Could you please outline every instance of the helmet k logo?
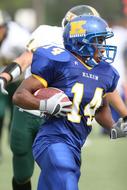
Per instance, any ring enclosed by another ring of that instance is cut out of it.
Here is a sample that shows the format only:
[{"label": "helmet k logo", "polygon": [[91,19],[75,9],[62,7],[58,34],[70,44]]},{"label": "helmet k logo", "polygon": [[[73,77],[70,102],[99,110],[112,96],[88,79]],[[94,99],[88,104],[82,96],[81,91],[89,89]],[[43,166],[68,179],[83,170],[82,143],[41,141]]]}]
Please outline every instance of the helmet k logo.
[{"label": "helmet k logo", "polygon": [[74,37],[83,36],[85,35],[86,31],[83,26],[85,23],[86,25],[86,21],[80,20],[82,21],[78,21],[72,22],[70,23],[71,27],[70,32],[70,37]]}]

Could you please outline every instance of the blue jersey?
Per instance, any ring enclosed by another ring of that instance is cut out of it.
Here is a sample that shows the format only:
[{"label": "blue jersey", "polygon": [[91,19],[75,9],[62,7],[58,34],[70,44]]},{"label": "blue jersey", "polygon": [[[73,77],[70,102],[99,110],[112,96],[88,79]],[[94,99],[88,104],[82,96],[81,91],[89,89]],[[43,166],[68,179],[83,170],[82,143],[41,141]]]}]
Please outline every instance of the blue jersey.
[{"label": "blue jersey", "polygon": [[64,91],[72,102],[72,113],[68,114],[66,118],[52,118],[47,121],[40,130],[36,138],[33,146],[34,148],[34,154],[35,158],[47,147],[51,144],[59,142],[64,142],[74,149],[74,150],[79,152],[87,137],[91,130],[92,121],[95,115],[96,110],[101,106],[103,97],[107,92],[112,92],[116,87],[119,77],[118,73],[112,66],[105,62],[101,62],[93,68],[88,67],[88,66],[76,58],[76,57],[66,50],[56,47],[45,47],[41,47],[36,50],[33,55],[32,70],[31,68],[32,74],[37,75],[39,79],[45,79],[39,81],[46,81],[45,85],[46,84],[50,87],[55,87],[60,89]]}]

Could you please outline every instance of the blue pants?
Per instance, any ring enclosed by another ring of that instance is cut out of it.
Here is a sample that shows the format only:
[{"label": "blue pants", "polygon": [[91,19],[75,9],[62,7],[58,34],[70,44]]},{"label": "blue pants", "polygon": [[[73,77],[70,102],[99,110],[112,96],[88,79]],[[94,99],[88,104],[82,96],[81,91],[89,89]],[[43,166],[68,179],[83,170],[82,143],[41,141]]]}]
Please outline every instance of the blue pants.
[{"label": "blue pants", "polygon": [[50,145],[36,160],[38,164],[41,169],[41,171],[38,184],[38,190],[58,190],[56,189],[65,190],[78,190],[78,183],[80,175],[80,167],[76,162],[74,158],[74,156],[72,152],[66,144],[62,143],[56,143],[51,145]]}]

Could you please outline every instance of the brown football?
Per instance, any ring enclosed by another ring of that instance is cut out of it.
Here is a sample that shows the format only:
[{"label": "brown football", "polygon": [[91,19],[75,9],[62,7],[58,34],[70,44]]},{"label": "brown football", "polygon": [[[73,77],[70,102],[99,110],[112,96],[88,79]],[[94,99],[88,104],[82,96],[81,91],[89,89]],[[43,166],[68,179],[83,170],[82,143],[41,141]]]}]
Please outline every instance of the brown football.
[{"label": "brown football", "polygon": [[51,97],[57,93],[61,93],[61,92],[65,95],[61,101],[63,102],[66,101],[64,102],[69,101],[70,101],[66,94],[61,90],[57,88],[50,87],[48,88],[42,88],[37,90],[34,94],[35,97],[42,100],[45,99],[47,99]]}]

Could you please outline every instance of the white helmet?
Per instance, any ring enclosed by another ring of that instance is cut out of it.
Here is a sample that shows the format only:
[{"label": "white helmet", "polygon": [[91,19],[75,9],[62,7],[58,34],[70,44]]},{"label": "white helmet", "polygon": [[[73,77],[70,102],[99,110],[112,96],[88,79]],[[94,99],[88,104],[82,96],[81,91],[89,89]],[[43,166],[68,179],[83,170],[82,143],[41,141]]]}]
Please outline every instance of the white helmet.
[{"label": "white helmet", "polygon": [[0,10],[0,25],[4,25],[8,23],[11,19],[11,18],[7,12],[2,10]]},{"label": "white helmet", "polygon": [[62,27],[64,28],[68,22],[72,20],[74,18],[78,16],[85,15],[83,16],[90,15],[88,16],[92,15],[95,16],[100,17],[100,16],[96,9],[90,6],[86,5],[77,5],[79,6],[72,7],[66,14],[62,21]]}]

